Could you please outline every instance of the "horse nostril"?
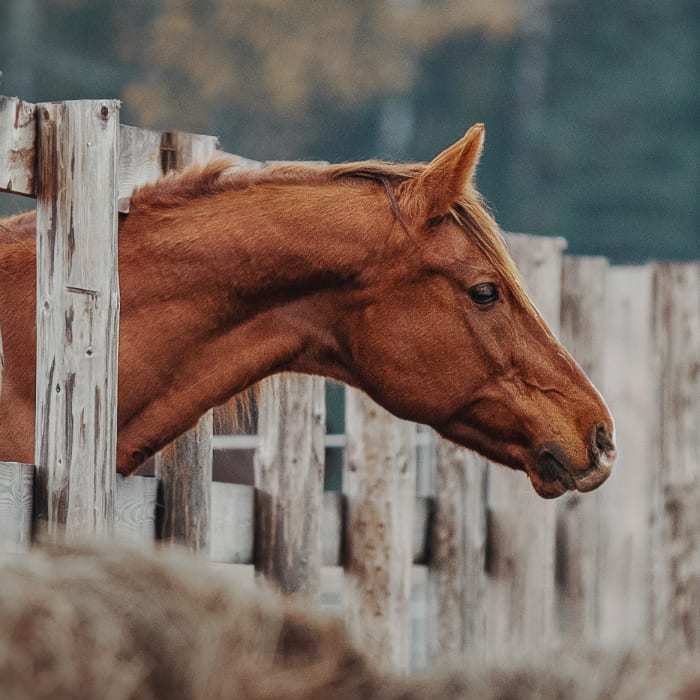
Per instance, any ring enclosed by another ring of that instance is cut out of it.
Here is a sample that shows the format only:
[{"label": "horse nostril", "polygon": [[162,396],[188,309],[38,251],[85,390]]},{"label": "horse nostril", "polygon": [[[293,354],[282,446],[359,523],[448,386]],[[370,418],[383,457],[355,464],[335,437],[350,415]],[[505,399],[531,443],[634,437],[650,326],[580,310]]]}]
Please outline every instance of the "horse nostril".
[{"label": "horse nostril", "polygon": [[615,453],[615,446],[610,435],[608,433],[607,428],[603,425],[599,425],[595,428],[594,435],[594,444],[598,451],[602,455],[613,456]]}]

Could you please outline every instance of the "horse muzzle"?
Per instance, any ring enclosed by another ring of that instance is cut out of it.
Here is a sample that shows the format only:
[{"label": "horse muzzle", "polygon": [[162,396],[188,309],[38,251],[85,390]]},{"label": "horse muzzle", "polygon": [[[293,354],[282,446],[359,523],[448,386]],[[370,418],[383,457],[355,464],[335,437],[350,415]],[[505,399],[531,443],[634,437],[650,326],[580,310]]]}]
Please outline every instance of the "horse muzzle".
[{"label": "horse muzzle", "polygon": [[587,449],[588,463],[582,468],[575,466],[562,448],[555,444],[545,446],[540,452],[534,466],[527,471],[534,489],[543,498],[555,498],[569,491],[589,492],[595,489],[605,482],[610,475],[616,456],[616,450],[614,442],[614,432],[602,425],[596,425],[591,432]]}]

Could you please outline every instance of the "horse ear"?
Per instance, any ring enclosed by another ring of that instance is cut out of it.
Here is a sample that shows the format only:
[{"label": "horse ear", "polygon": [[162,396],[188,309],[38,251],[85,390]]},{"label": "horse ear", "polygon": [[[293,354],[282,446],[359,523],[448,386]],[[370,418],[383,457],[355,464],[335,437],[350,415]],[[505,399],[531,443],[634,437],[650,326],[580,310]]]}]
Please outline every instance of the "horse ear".
[{"label": "horse ear", "polygon": [[418,185],[422,191],[423,201],[427,203],[430,216],[445,214],[464,195],[465,191],[473,185],[474,176],[483,148],[485,132],[484,125],[479,123],[472,126],[461,139],[434,158],[419,179]]}]

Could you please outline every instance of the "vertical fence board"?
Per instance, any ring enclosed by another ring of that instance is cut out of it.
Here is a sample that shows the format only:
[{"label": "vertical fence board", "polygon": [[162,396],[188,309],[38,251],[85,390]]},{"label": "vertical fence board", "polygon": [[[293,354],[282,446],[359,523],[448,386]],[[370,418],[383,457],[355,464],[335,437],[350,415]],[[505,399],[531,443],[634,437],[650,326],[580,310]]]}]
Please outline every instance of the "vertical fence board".
[{"label": "vertical fence board", "polygon": [[[556,505],[537,496],[526,478],[499,465],[490,465],[488,469],[488,573],[485,648],[486,656],[500,657],[509,650],[528,648],[529,652],[542,651],[555,644],[556,636],[554,617],[554,546]],[[562,239],[548,239],[522,235],[509,236],[511,252],[521,272],[526,289],[555,334],[559,327],[562,253],[565,243]]]},{"label": "vertical fence board", "polygon": [[212,482],[211,497],[211,529],[210,556],[213,561],[240,564],[252,564],[254,545],[254,514],[255,492],[252,486],[232,483]]},{"label": "vertical fence board", "polygon": [[320,592],[322,556],[321,539],[321,519],[323,511],[323,480],[325,433],[325,382],[322,378],[299,375],[278,376],[267,379],[262,385],[258,414],[258,431],[260,443],[255,455],[256,509],[256,570],[277,585],[282,592],[301,593],[311,599],[316,599]]},{"label": "vertical fence board", "polygon": [[139,476],[123,477],[117,474],[115,504],[115,537],[120,540],[147,547],[153,545],[156,537],[156,504],[158,484],[157,479]]},{"label": "vertical fence board", "polygon": [[433,662],[456,661],[467,654],[473,658],[482,654],[485,634],[485,610],[486,580],[485,565],[486,543],[486,514],[484,493],[487,463],[482,457],[438,438],[437,451],[435,509],[433,519],[428,596],[428,634],[429,655]]},{"label": "vertical fence board", "polygon": [[601,536],[599,542],[600,573],[599,590],[599,627],[598,642],[606,646],[627,645],[641,647],[650,640],[650,579],[652,551],[649,520],[654,517],[653,502],[655,459],[656,392],[651,351],[651,270],[647,267],[613,268],[609,272],[606,289],[609,302],[604,315],[606,344],[603,381],[606,391],[606,398],[616,422],[616,438],[619,455],[610,477],[599,491]]},{"label": "vertical fence board", "polygon": [[117,359],[119,316],[119,298],[117,268],[117,172],[119,121],[119,103],[113,100],[38,104],[39,149],[37,195],[37,412],[35,445],[36,479],[35,516],[49,521],[51,531],[57,523],[65,523],[67,533],[111,532],[114,521]]},{"label": "vertical fence board", "polygon": [[36,107],[17,98],[0,96],[0,190],[34,197],[35,191],[36,131],[35,115]]},{"label": "vertical fence board", "polygon": [[348,388],[346,414],[347,458],[343,487],[347,497],[346,556],[344,599],[345,615],[349,626],[364,648],[383,667],[398,670],[407,670],[410,660],[410,623],[411,569],[413,554],[413,524],[415,502],[416,458],[416,427],[392,416],[358,391]]},{"label": "vertical fence board", "polygon": [[191,430],[168,445],[156,455],[156,474],[162,483],[163,503],[162,520],[159,533],[161,539],[174,543],[182,543],[194,551],[209,552],[213,420],[212,412],[208,411]]},{"label": "vertical fence board", "polygon": [[661,642],[665,649],[700,651],[700,438],[697,433],[700,426],[700,265],[696,264],[654,265],[653,272],[653,337],[658,361],[659,383],[659,438],[657,443],[656,464],[659,470],[659,481],[656,491],[660,508],[654,524],[656,548],[654,552],[654,604],[652,612],[652,631],[655,641]]},{"label": "vertical fence board", "polygon": [[161,134],[158,132],[122,125],[120,129],[120,139],[118,197],[119,213],[128,213],[130,198],[133,190],[142,185],[157,180],[161,174],[160,150]]},{"label": "vertical fence board", "polygon": [[[601,491],[587,494],[569,493],[557,501],[556,560],[556,606],[559,630],[563,643],[581,643],[594,644],[597,640],[599,625],[599,589],[601,575],[599,557]],[[608,261],[601,257],[574,257],[564,256],[562,274],[561,340],[596,386],[602,390],[605,337],[605,314],[611,302],[607,295]]]},{"label": "vertical fence board", "polygon": [[[156,474],[162,482],[164,504],[163,525],[160,535],[163,539],[184,544],[196,551],[209,551],[210,535],[209,531],[213,450],[212,445],[213,412],[209,410],[193,428],[156,455]],[[161,166],[164,172],[209,160],[216,151],[217,140],[213,137],[170,132],[165,132],[161,139]]]},{"label": "vertical fence board", "polygon": [[34,469],[33,465],[11,462],[0,462],[0,550],[10,552],[24,552],[29,548],[31,537]]}]

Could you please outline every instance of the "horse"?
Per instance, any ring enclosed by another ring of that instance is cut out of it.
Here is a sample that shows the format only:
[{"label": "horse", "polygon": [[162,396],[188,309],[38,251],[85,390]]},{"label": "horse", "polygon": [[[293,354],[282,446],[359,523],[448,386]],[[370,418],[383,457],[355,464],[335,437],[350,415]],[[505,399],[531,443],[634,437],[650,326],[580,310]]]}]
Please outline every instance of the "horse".
[{"label": "horse", "polygon": [[[615,458],[613,418],[600,394],[550,330],[524,290],[499,229],[475,186],[475,174],[484,144],[484,125],[478,124],[428,163],[400,164],[371,161],[334,165],[280,164],[243,172],[225,158],[166,177],[135,192],[118,226],[121,304],[117,431],[117,471],[125,475],[196,422],[207,409],[223,403],[271,374],[289,371],[320,375],[357,387],[395,415],[432,426],[439,434],[496,462],[526,473],[538,495],[551,499],[569,490],[590,491],[608,478]],[[0,459],[33,462],[35,359],[35,214],[28,213],[5,220],[0,224],[0,321],[5,343],[6,375],[0,407]]]}]

